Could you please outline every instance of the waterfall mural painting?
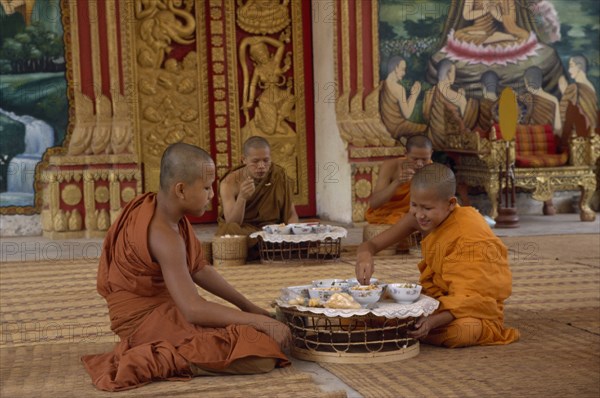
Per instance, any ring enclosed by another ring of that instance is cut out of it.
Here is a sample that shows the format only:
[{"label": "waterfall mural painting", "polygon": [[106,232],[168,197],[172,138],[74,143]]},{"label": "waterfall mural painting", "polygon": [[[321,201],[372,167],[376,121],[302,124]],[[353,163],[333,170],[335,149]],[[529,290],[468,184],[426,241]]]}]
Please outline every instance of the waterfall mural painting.
[{"label": "waterfall mural painting", "polygon": [[35,208],[35,194],[34,183],[36,166],[48,148],[62,143],[67,129],[68,117],[67,83],[65,76],[65,65],[60,0],[0,0],[0,97],[0,214],[31,213]]}]

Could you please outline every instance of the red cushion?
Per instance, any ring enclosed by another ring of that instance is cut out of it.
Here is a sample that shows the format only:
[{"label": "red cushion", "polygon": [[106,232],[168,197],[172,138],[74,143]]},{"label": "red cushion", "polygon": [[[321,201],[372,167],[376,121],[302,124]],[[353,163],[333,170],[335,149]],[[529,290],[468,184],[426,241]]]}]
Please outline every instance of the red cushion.
[{"label": "red cushion", "polygon": [[[560,166],[566,164],[568,157],[568,153],[559,153],[557,147],[556,138],[550,125],[518,125],[516,131],[515,139],[516,163],[516,167],[551,167]],[[497,138],[501,139],[500,126],[495,124]]]}]

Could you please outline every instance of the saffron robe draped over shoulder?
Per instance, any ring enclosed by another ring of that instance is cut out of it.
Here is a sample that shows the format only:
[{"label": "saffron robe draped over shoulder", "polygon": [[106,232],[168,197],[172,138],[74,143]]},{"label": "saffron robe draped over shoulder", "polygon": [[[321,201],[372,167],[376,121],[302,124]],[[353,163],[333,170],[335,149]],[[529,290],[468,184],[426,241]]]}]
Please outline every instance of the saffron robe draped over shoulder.
[{"label": "saffron robe draped over shoulder", "polygon": [[[424,294],[437,299],[440,303],[437,312],[449,310],[458,321],[462,318],[474,318],[482,321],[482,334],[474,344],[483,345],[507,344],[519,340],[518,330],[504,327],[504,301],[510,296],[512,289],[512,278],[507,259],[507,249],[499,238],[495,236],[481,215],[473,207],[461,207],[457,205],[445,221],[423,239],[421,243],[423,259],[418,265],[421,274],[420,279]],[[464,331],[463,335],[466,339],[470,331]],[[457,327],[461,322],[453,322],[452,326]]]},{"label": "saffron robe draped over shoulder", "polygon": [[[236,234],[247,235],[260,230],[263,226],[271,224],[287,223],[292,214],[292,209],[293,203],[292,199],[291,184],[286,174],[285,169],[273,163],[268,173],[256,186],[254,194],[246,203],[243,224],[231,223],[226,223],[222,210],[218,220],[219,226],[215,235]],[[222,179],[224,180],[234,172],[246,166],[240,166],[229,173]]]},{"label": "saffron robe draped over shoulder", "polygon": [[380,110],[382,122],[393,137],[397,139],[403,136],[407,136],[424,133],[427,127],[427,125],[410,121],[409,119],[410,115],[406,118],[403,114],[397,99],[392,93],[385,80],[382,83],[380,98]]},{"label": "saffron robe draped over shoulder", "polygon": [[595,92],[591,87],[586,84],[576,82],[568,85],[560,101],[560,106],[561,118],[564,122],[566,118],[566,110],[569,102],[579,106],[588,124],[588,128],[595,129],[598,124],[597,116],[598,114],[598,100]]},{"label": "saffron robe draped over shoulder", "polygon": [[[287,359],[272,338],[247,325],[230,325],[225,328],[212,328],[202,327],[189,323],[178,309],[167,289],[159,263],[153,262],[148,245],[148,231],[156,206],[156,194],[150,193],[139,196],[130,202],[110,228],[104,241],[97,277],[97,290],[107,301],[112,330],[122,339],[111,353],[83,356],[82,361],[97,388],[110,391],[124,390],[140,386],[153,380],[172,379],[188,379],[192,377],[191,364],[217,372],[226,368],[238,359],[253,357],[276,358],[287,364]],[[179,223],[179,231],[187,249],[187,266],[191,275],[202,269],[206,265],[201,252],[201,246],[189,222],[184,217]]]},{"label": "saffron robe draped over shoulder", "polygon": [[365,220],[372,224],[394,224],[401,219],[404,215],[408,213],[410,208],[410,180],[398,187],[390,200],[381,206],[375,209],[369,207],[365,215]]}]

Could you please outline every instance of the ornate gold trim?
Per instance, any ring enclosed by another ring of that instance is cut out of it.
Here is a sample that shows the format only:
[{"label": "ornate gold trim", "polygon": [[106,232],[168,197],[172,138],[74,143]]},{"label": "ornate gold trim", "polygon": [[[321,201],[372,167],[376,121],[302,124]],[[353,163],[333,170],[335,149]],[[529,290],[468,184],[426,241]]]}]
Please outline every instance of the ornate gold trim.
[{"label": "ornate gold trim", "polygon": [[355,14],[356,26],[356,42],[357,54],[355,62],[356,62],[357,78],[357,95],[360,99],[361,110],[364,90],[363,73],[363,45],[362,10],[362,1],[356,1],[355,4],[356,16]]},{"label": "ornate gold trim", "polygon": [[[342,11],[341,9],[342,49],[342,62],[343,84],[343,93],[349,96],[351,87],[350,76],[350,53],[349,32],[346,30],[349,29],[349,6],[347,1],[342,0],[341,5]],[[337,37],[337,31],[336,34]]]},{"label": "ornate gold trim", "polygon": [[242,155],[241,148],[242,144],[241,139],[241,130],[239,114],[240,106],[238,97],[239,89],[237,74],[239,62],[237,51],[236,30],[236,20],[234,7],[234,3],[229,1],[224,1],[223,23],[225,24],[226,49],[227,57],[230,67],[227,68],[228,93],[227,97],[229,104],[229,135],[230,139],[229,146],[229,151],[231,162],[228,167],[234,166],[240,160]]},{"label": "ornate gold trim", "polygon": [[372,11],[371,15],[372,21],[372,39],[371,43],[372,47],[373,73],[373,87],[378,87],[380,79],[379,73],[380,67],[379,40],[378,18],[379,8],[379,1],[372,1],[371,3]]}]

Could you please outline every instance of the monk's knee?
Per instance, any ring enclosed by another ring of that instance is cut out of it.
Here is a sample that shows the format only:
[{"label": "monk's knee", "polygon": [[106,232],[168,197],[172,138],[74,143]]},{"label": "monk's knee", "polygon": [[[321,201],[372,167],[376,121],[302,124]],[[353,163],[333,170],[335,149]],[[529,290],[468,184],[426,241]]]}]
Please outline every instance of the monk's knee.
[{"label": "monk's knee", "polygon": [[450,348],[456,348],[477,345],[481,337],[483,329],[482,320],[475,318],[460,318],[453,320],[449,325],[432,330],[428,336],[422,340],[423,342],[434,345],[442,346]]}]

